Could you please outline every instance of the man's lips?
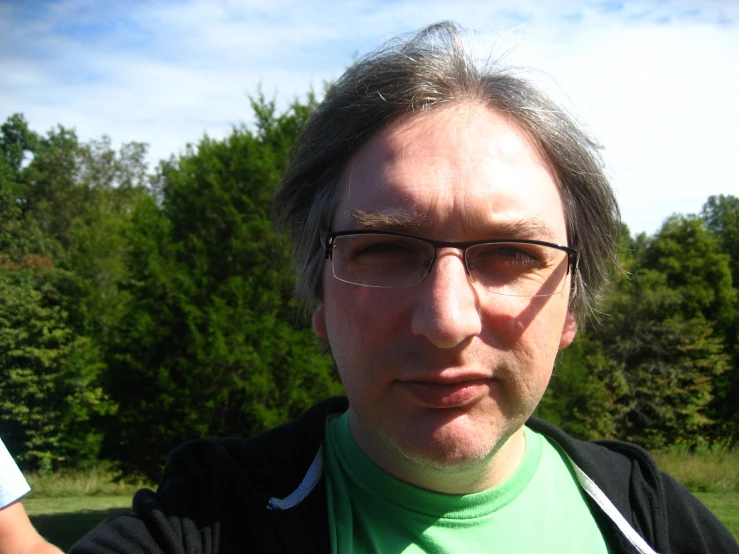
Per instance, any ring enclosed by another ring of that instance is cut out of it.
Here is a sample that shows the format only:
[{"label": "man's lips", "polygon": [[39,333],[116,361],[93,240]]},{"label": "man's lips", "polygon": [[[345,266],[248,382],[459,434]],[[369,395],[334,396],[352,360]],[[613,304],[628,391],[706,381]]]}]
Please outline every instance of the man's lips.
[{"label": "man's lips", "polygon": [[410,396],[412,400],[425,407],[439,409],[461,407],[472,403],[489,394],[491,379],[484,378],[451,381],[439,380],[440,381],[410,380],[397,381],[397,385]]}]

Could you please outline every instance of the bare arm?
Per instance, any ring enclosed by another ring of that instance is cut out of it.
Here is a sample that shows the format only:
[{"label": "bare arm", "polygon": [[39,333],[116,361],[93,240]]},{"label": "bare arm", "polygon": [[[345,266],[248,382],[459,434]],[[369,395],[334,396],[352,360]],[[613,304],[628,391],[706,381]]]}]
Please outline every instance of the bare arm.
[{"label": "bare arm", "polygon": [[61,550],[45,541],[34,528],[20,501],[17,501],[0,510],[0,554],[61,554]]}]

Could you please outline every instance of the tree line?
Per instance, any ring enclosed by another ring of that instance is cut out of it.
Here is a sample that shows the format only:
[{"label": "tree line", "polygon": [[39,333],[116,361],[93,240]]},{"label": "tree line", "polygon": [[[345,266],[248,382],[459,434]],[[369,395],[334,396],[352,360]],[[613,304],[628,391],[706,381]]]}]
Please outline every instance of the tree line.
[{"label": "tree line", "polygon": [[[146,163],[147,145],[132,142],[115,151],[108,137],[82,143],[73,130],[59,126],[43,134],[32,130],[21,113],[9,117],[0,127],[0,435],[25,469],[83,468],[104,460],[114,463],[123,476],[144,474],[156,480],[168,451],[182,441],[205,436],[249,436],[295,417],[318,399],[342,392],[331,359],[319,349],[310,329],[298,317],[291,295],[293,284],[287,237],[275,231],[270,202],[287,161],[291,143],[317,103],[312,95],[279,114],[273,103],[258,95],[251,103],[256,122],[253,127],[235,126],[227,139],[216,140],[206,137],[150,170]],[[739,198],[710,196],[700,214],[671,216],[654,236],[632,236],[625,226],[621,238],[621,266],[593,317],[572,346],[560,354],[550,388],[537,412],[580,438],[624,438],[654,449],[672,445],[735,444],[739,435],[739,315],[736,285],[739,281]]]}]

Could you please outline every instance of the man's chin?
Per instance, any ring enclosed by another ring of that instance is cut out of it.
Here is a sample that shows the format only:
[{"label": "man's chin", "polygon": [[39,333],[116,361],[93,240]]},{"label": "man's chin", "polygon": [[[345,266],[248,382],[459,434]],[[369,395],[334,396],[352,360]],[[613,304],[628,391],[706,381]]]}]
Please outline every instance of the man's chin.
[{"label": "man's chin", "polygon": [[[428,475],[465,474],[471,477],[476,474],[480,476],[491,473],[497,474],[495,458],[499,451],[506,448],[510,438],[516,434],[517,427],[496,429],[493,421],[482,422],[472,417],[457,417],[439,421],[426,421],[424,426],[419,420],[412,428],[404,428],[397,425],[386,428],[378,435],[391,459],[389,465],[406,468],[400,472],[410,476],[415,473]],[[481,429],[487,429],[487,434],[480,433]],[[512,442],[511,447],[516,450]]]},{"label": "man's chin", "polygon": [[491,437],[483,441],[479,435],[475,436],[458,435],[452,436],[446,434],[426,435],[420,433],[411,438],[394,437],[386,439],[386,444],[400,457],[408,464],[420,469],[439,472],[458,472],[465,469],[471,469],[489,462],[499,447],[498,441]]}]

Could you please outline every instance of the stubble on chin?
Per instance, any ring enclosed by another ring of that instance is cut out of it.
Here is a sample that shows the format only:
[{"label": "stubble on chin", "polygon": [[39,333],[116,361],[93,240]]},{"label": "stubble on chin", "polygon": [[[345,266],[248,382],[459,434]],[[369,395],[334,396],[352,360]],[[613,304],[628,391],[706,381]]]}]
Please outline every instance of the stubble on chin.
[{"label": "stubble on chin", "polygon": [[511,474],[510,467],[516,468],[521,457],[509,460],[498,460],[498,455],[506,457],[505,447],[509,440],[520,428],[510,430],[499,436],[492,436],[488,442],[479,442],[479,436],[459,436],[450,441],[449,437],[428,436],[423,442],[419,442],[420,433],[412,440],[405,441],[394,432],[390,433],[377,423],[369,428],[365,427],[355,439],[360,447],[371,460],[388,473],[405,482],[429,490],[451,494],[467,494],[495,486]]}]

